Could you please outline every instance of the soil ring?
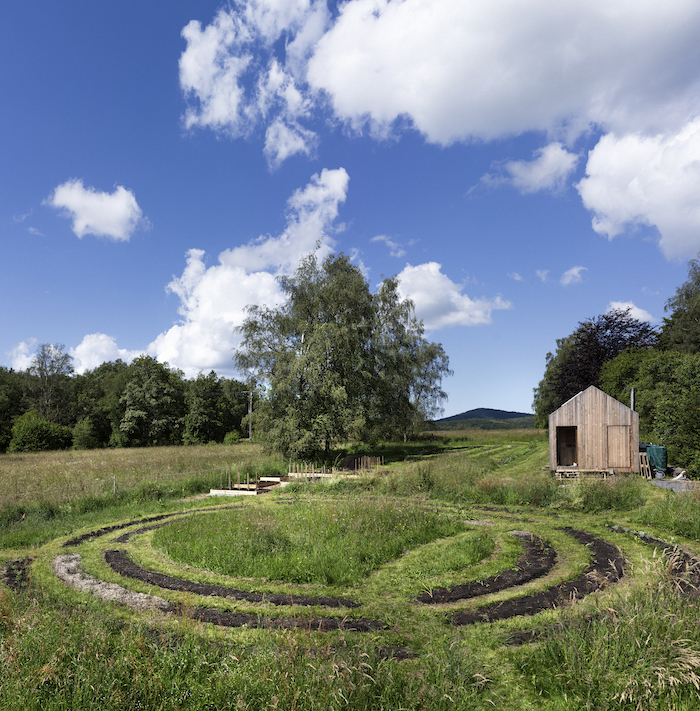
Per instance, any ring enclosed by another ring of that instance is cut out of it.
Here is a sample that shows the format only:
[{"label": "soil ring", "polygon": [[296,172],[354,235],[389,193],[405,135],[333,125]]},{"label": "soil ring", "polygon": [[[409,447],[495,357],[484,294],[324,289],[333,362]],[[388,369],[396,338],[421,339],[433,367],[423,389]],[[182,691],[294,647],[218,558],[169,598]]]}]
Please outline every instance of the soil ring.
[{"label": "soil ring", "polygon": [[375,620],[334,618],[268,618],[253,614],[239,613],[205,607],[190,609],[183,607],[176,607],[172,611],[199,621],[227,627],[243,627],[273,629],[301,629],[309,631],[320,631],[324,632],[337,630],[366,632],[379,631],[387,628],[386,624]]},{"label": "soil ring", "polygon": [[56,575],[68,585],[84,592],[89,592],[105,600],[124,605],[140,611],[147,610],[156,610],[221,626],[234,627],[289,629],[303,629],[313,631],[325,631],[340,630],[364,632],[379,631],[389,626],[377,620],[336,618],[267,618],[260,615],[241,613],[202,607],[192,608],[181,605],[174,605],[157,596],[130,591],[118,585],[101,581],[81,570],[81,556],[77,554],[64,554],[56,557],[52,563]]},{"label": "soil ring", "polygon": [[476,610],[461,611],[454,614],[451,621],[455,625],[464,625],[510,618],[525,615],[533,615],[544,610],[558,607],[566,602],[575,600],[620,579],[624,573],[624,559],[615,545],[580,530],[565,528],[564,531],[581,543],[590,547],[593,557],[592,562],[582,574],[574,579],[535,594],[492,604]]},{"label": "soil ring", "polygon": [[135,579],[165,589],[192,593],[197,595],[227,598],[255,603],[262,603],[266,602],[275,605],[287,605],[340,607],[355,608],[360,607],[360,603],[347,599],[340,598],[274,594],[244,591],[223,586],[196,582],[178,578],[146,570],[132,561],[124,551],[116,550],[105,550],[104,555],[106,561],[114,571],[125,577]]},{"label": "soil ring", "polygon": [[[197,513],[203,513],[238,508],[235,506],[223,506],[214,508],[210,507],[196,509],[192,509],[186,512],[180,511],[132,520],[130,522],[103,527],[72,538],[63,543],[61,547],[74,547],[91,540],[106,535],[115,531],[122,530],[140,523],[150,523],[165,520],[177,516],[185,516]],[[131,532],[129,536],[142,531],[149,530],[149,528],[145,528],[139,531]]]},{"label": "soil ring", "polygon": [[511,531],[510,533],[522,541],[524,552],[518,559],[514,568],[502,572],[497,575],[478,582],[472,582],[447,588],[443,588],[422,593],[416,598],[418,602],[429,604],[442,604],[477,597],[519,585],[542,576],[551,570],[556,560],[556,551],[545,543],[538,537],[526,531]]},{"label": "soil ring", "polygon": [[138,523],[146,523],[163,520],[181,514],[179,512],[175,513],[163,514],[151,517],[139,519],[126,523],[103,527],[70,539],[63,543],[61,547],[74,547],[91,540],[106,535],[115,531],[122,530]]}]

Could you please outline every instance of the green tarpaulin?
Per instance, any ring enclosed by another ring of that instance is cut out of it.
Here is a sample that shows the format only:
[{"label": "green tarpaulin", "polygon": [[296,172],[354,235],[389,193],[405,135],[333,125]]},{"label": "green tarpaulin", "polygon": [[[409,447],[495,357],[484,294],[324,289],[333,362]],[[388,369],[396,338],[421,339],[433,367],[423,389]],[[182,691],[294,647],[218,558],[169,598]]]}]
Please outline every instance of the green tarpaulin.
[{"label": "green tarpaulin", "polygon": [[665,472],[667,465],[667,450],[665,446],[647,445],[646,451],[647,453],[650,465],[658,471]]}]

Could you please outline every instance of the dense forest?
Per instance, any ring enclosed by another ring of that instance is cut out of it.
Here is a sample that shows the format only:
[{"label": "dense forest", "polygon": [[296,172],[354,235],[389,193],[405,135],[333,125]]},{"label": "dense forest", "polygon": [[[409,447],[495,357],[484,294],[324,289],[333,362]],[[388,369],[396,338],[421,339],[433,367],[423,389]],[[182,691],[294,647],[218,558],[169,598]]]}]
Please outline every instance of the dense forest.
[{"label": "dense forest", "polygon": [[249,396],[245,385],[235,380],[223,378],[212,372],[189,379],[180,371],[145,355],[128,364],[120,360],[105,363],[94,369],[81,374],[75,374],[71,356],[58,344],[42,344],[37,350],[28,370],[20,371],[0,367],[0,451],[35,451],[52,449],[144,446],[174,444],[202,444],[210,442],[237,441],[246,430]]},{"label": "dense forest", "polygon": [[635,391],[635,408],[640,414],[640,437],[646,442],[667,446],[670,461],[700,477],[700,260],[694,259],[689,262],[688,278],[668,301],[665,308],[667,315],[658,329],[632,317],[630,310],[612,310],[596,318],[582,321],[573,333],[557,341],[556,353],[547,353],[544,377],[535,390],[533,407],[538,427],[546,427],[549,414],[569,399],[589,386],[594,385],[627,405],[631,405],[631,391]]}]

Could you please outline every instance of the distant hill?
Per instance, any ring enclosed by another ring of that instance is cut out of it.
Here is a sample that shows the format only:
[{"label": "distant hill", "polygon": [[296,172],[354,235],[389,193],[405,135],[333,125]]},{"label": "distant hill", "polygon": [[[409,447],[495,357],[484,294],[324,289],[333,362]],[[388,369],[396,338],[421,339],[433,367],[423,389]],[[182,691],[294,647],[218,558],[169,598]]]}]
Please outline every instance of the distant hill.
[{"label": "distant hill", "polygon": [[527,429],[535,427],[535,416],[531,414],[485,408],[478,408],[457,415],[437,420],[431,423],[426,423],[426,429],[433,430],[488,429]]},{"label": "distant hill", "polygon": [[532,413],[524,413],[507,411],[485,408],[478,408],[460,414],[436,420],[436,423],[453,421],[457,420],[474,419],[509,419],[527,417],[532,417]]}]

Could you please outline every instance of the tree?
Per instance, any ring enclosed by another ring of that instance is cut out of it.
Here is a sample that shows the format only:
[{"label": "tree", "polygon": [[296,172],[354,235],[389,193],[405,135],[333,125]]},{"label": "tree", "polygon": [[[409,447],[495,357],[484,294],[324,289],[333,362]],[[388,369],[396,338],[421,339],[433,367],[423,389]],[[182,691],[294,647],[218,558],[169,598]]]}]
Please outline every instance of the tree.
[{"label": "tree", "polygon": [[663,349],[687,353],[696,353],[700,351],[700,262],[697,258],[689,261],[688,270],[688,279],[676,290],[676,294],[668,300],[665,306],[665,311],[670,312],[670,316],[665,318],[661,330],[660,342]]},{"label": "tree", "polygon": [[238,389],[224,378],[219,378],[213,370],[207,376],[200,372],[196,379],[188,381],[186,385],[185,398],[187,409],[183,438],[184,444],[203,444],[211,442],[223,442],[225,435],[232,431],[238,432],[247,409],[247,395],[243,393],[244,385],[237,382]]},{"label": "tree", "polygon": [[70,379],[74,371],[71,356],[66,352],[64,344],[56,344],[44,343],[39,346],[28,370],[31,377],[35,405],[39,416],[49,421],[59,420],[66,415],[69,408],[67,393]]},{"label": "tree", "polygon": [[120,425],[126,409],[125,405],[121,400],[130,377],[130,367],[123,361],[119,359],[112,362],[106,362],[94,369],[76,377],[77,403],[77,420],[82,423],[80,430],[82,443],[87,446],[91,436],[95,438],[98,447],[105,447],[109,445],[118,445],[123,441]]},{"label": "tree", "polygon": [[270,446],[292,456],[314,456],[345,440],[364,441],[412,433],[417,415],[432,413],[446,396],[440,387],[442,377],[449,374],[448,359],[440,345],[426,342],[422,323],[415,318],[412,303],[399,297],[397,280],[385,280],[374,296],[360,270],[343,254],[328,256],[320,266],[314,253],[304,258],[293,276],[278,279],[288,300],[276,310],[252,305],[245,323],[238,329],[243,341],[234,358],[239,370],[249,373],[252,381],[264,384],[265,396],[257,406],[257,426]]},{"label": "tree", "polygon": [[644,350],[654,347],[657,342],[657,333],[651,325],[633,318],[629,309],[612,309],[596,318],[582,321],[570,336],[557,340],[557,350],[555,354],[548,353],[544,377],[535,390],[533,406],[536,416],[536,426],[546,427],[549,415],[562,404],[591,385],[599,386],[600,373],[604,364],[630,348]]},{"label": "tree", "polygon": [[5,367],[0,366],[0,452],[6,451],[12,436],[12,427],[16,418],[22,414],[23,388],[23,375]]},{"label": "tree", "polygon": [[180,444],[185,414],[184,389],[181,372],[173,369],[149,356],[142,356],[135,359],[129,367],[129,380],[120,399],[125,409],[119,428],[122,437],[120,443],[127,446],[143,446],[173,444]]}]

